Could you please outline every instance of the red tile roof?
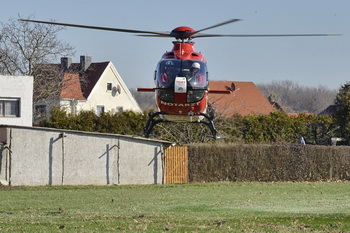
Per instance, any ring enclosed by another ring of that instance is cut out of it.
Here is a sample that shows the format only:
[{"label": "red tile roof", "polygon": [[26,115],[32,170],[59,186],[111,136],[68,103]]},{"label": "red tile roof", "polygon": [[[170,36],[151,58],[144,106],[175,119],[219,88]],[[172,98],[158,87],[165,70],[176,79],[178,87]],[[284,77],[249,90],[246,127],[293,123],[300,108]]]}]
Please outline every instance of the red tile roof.
[{"label": "red tile roof", "polygon": [[82,93],[79,74],[76,74],[64,73],[64,78],[63,76],[64,82],[63,80],[60,96],[60,98],[66,98],[80,100],[86,100]]},{"label": "red tile roof", "polygon": [[251,114],[259,114],[266,115],[274,111],[273,107],[256,86],[253,82],[243,82],[221,81],[210,81],[209,85],[209,89],[214,90],[226,90],[235,87],[235,91],[232,92],[232,94],[209,94],[208,101],[212,105],[216,112],[228,117],[229,117],[235,114],[239,114],[243,116]]},{"label": "red tile roof", "polygon": [[84,77],[82,78],[79,76],[82,75],[78,73],[80,64],[78,63],[72,63],[69,70],[64,73],[64,80],[61,91],[61,98],[73,98],[79,100],[86,100],[109,63],[110,62],[101,62],[99,63],[92,63],[84,73]]}]

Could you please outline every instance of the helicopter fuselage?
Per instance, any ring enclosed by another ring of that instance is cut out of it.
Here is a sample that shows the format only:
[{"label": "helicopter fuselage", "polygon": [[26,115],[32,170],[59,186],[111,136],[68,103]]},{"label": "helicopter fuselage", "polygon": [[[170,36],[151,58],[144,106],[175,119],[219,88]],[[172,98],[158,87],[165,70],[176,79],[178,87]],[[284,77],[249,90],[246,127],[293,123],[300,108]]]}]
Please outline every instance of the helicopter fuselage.
[{"label": "helicopter fuselage", "polygon": [[156,101],[160,112],[165,113],[164,116],[167,120],[176,121],[197,121],[202,118],[199,114],[206,113],[208,94],[208,74],[206,61],[201,53],[195,52],[193,47],[194,43],[191,41],[187,42],[173,41],[174,46],[173,50],[164,54],[161,60],[158,64],[155,73],[155,80],[156,86],[155,90],[156,94]]}]

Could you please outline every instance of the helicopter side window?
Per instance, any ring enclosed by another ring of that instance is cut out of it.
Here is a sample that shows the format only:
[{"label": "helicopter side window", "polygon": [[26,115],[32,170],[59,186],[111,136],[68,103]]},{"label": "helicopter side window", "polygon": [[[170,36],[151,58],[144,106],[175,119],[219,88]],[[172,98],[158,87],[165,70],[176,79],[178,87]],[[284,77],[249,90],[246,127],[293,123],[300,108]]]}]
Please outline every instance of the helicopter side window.
[{"label": "helicopter side window", "polygon": [[183,70],[186,70],[186,77],[188,82],[193,89],[196,89],[200,88],[202,89],[207,87],[208,82],[206,65],[204,62],[189,60],[188,59],[186,66],[187,67]]},{"label": "helicopter side window", "polygon": [[201,89],[192,89],[187,92],[187,103],[193,103],[198,102],[203,99],[205,92],[205,90]]},{"label": "helicopter side window", "polygon": [[171,89],[165,89],[161,88],[163,89],[159,89],[157,92],[158,97],[163,101],[173,103],[175,99],[174,98],[174,91]]},{"label": "helicopter side window", "polygon": [[206,66],[207,65],[203,62],[197,61],[193,61],[189,60],[187,64],[187,66],[188,72],[186,77],[190,87],[187,93],[187,102],[190,103],[198,102],[198,101],[202,100],[205,94],[207,88],[208,82],[208,74]]},{"label": "helicopter side window", "polygon": [[162,101],[169,102],[174,102],[174,85],[175,79],[180,69],[180,62],[175,60],[166,60],[159,62],[157,69],[155,73],[156,85],[158,89],[157,91],[157,95]]},{"label": "helicopter side window", "polygon": [[174,85],[174,81],[179,69],[177,63],[179,63],[179,62],[171,60],[167,60],[159,63],[157,74],[157,87],[163,88],[170,87]]}]

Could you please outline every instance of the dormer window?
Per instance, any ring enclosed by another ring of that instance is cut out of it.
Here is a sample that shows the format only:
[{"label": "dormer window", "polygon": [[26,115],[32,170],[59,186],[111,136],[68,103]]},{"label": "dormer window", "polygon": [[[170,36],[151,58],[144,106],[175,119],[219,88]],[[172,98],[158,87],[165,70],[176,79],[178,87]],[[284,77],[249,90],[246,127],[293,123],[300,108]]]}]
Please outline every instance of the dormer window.
[{"label": "dormer window", "polygon": [[112,83],[107,83],[107,91],[112,91]]}]

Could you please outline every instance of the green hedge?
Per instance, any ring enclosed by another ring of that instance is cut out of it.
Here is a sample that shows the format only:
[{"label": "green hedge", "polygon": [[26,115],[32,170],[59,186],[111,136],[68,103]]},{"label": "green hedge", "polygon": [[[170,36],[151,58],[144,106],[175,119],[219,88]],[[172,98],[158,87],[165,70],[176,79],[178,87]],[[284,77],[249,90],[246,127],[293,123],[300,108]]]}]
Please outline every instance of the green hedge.
[{"label": "green hedge", "polygon": [[100,114],[102,115],[98,117],[94,111],[81,111],[78,115],[68,114],[64,110],[56,108],[51,109],[51,117],[47,119],[40,122],[40,126],[45,127],[64,129],[85,131],[106,133],[123,134],[136,135],[142,133],[144,125],[147,119],[147,114],[137,113],[130,111],[124,111],[120,113],[113,113],[109,112]]},{"label": "green hedge", "polygon": [[[330,116],[320,116],[304,114],[299,114],[295,117],[291,117],[281,111],[277,111],[267,115],[252,115],[244,116],[235,115],[230,118],[226,118],[218,116],[215,121],[216,127],[218,131],[218,135],[225,137],[224,142],[229,143],[296,143],[300,137],[304,137],[308,144],[320,144],[327,145],[329,137],[334,137],[337,127]],[[148,113],[137,113],[129,111],[118,113],[106,112],[97,117],[94,111],[82,111],[75,115],[66,113],[64,109],[53,108],[49,119],[44,120],[39,124],[44,127],[97,132],[138,135],[142,134],[148,117]],[[201,143],[211,142],[215,141],[208,137],[211,133],[208,127],[202,124],[178,123],[160,123],[154,127],[153,133],[158,139],[167,140],[175,143],[181,145],[192,143]]]},{"label": "green hedge", "polygon": [[189,174],[190,182],[213,182],[236,181],[264,181],[268,182],[277,181],[323,181],[350,180],[350,147],[339,147],[289,144],[277,144],[273,145],[261,144],[210,144],[195,144],[189,146]]}]

